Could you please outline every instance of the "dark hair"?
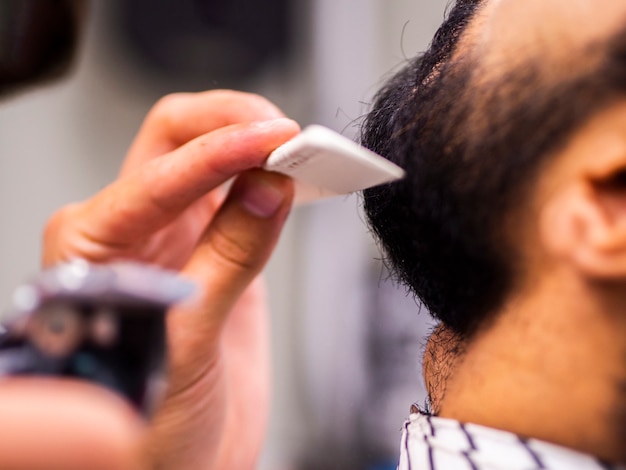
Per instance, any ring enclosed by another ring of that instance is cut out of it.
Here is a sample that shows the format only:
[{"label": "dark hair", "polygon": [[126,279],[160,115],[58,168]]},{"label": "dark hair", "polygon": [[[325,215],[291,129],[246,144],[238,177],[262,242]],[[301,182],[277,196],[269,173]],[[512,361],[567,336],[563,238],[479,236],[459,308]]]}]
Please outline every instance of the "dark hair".
[{"label": "dark hair", "polygon": [[381,243],[391,266],[434,316],[463,336],[469,336],[494,313],[514,286],[521,265],[512,235],[521,219],[515,218],[533,187],[532,183],[546,160],[581,125],[593,114],[626,92],[626,30],[610,40],[589,44],[582,53],[597,57],[597,66],[558,78],[540,56],[516,66],[494,78],[477,77],[479,61],[465,50],[452,60],[458,40],[483,2],[476,0],[459,0],[436,34],[428,51],[408,63],[379,93],[362,129],[362,144],[406,168],[407,177],[402,181],[365,191],[364,207],[370,224]]},{"label": "dark hair", "polygon": [[63,74],[70,66],[74,57],[80,29],[80,18],[87,0],[1,0],[0,5],[0,95],[42,80],[52,79]]}]

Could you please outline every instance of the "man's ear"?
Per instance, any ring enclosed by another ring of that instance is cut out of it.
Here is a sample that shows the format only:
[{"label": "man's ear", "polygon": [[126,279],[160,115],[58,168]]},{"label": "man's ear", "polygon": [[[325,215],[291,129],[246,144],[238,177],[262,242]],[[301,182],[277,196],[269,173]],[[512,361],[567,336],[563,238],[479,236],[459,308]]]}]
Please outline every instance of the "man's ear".
[{"label": "man's ear", "polygon": [[540,216],[540,235],[544,246],[548,253],[568,263],[582,274],[592,278],[609,280],[626,277],[626,167],[618,167],[602,172],[602,177],[597,173],[592,177],[582,178],[565,187],[551,198],[544,207]]}]

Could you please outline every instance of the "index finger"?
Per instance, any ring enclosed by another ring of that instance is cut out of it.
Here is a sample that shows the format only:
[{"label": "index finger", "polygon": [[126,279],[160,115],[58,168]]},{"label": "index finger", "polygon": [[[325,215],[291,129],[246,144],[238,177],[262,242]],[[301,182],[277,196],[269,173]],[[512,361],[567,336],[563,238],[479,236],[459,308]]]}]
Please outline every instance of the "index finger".
[{"label": "index finger", "polygon": [[234,124],[270,120],[284,117],[283,112],[268,100],[256,94],[227,90],[213,90],[199,93],[177,93],[165,96],[149,112],[130,149],[122,171],[125,172],[150,159],[169,152],[195,138],[219,128]]},{"label": "index finger", "polygon": [[188,207],[213,189],[237,174],[249,169],[261,166],[270,152],[299,131],[299,125],[286,117],[277,120],[225,127],[198,138],[169,154],[156,159],[122,177],[81,206],[79,214],[75,214],[70,223],[75,224],[73,230],[87,240],[109,248],[123,249],[141,241],[176,218]]}]

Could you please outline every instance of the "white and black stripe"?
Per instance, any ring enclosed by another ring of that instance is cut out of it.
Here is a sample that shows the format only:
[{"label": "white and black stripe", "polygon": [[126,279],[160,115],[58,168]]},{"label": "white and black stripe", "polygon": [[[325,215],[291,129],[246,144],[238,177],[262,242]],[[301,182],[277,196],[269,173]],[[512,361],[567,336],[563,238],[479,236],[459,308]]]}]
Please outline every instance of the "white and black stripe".
[{"label": "white and black stripe", "polygon": [[473,424],[462,424],[454,420],[424,415],[412,407],[412,413],[403,430],[401,453],[398,470],[535,470],[539,469],[552,470],[626,470],[624,467],[612,467],[591,456],[559,446],[534,439],[523,439],[511,433]]}]

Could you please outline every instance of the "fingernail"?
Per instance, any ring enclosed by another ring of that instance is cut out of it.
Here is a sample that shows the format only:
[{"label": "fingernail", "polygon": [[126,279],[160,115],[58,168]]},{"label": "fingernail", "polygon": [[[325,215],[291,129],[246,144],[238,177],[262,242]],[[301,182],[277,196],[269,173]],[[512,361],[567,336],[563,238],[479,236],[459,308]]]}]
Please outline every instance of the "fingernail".
[{"label": "fingernail", "polygon": [[286,197],[279,189],[263,178],[253,178],[248,176],[242,178],[240,191],[240,199],[242,204],[249,213],[261,218],[268,218],[274,215],[281,206]]},{"label": "fingernail", "polygon": [[287,125],[292,125],[296,123],[293,120],[285,117],[274,119],[268,120],[255,122],[254,125],[259,128],[268,128],[279,127]]}]

